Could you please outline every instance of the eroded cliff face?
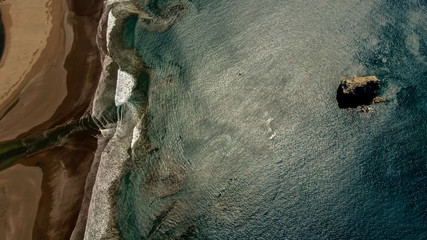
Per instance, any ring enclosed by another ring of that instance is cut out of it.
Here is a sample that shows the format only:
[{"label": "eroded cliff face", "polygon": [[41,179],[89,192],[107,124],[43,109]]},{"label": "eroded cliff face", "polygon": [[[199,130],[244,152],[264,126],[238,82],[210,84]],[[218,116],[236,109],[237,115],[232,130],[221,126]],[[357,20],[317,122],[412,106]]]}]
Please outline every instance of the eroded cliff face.
[{"label": "eroded cliff face", "polygon": [[337,90],[337,98],[338,104],[340,108],[355,108],[362,105],[368,105],[372,103],[374,99],[377,95],[376,91],[380,88],[380,81],[376,76],[359,77],[355,76],[351,78],[343,78]]},{"label": "eroded cliff face", "polygon": [[[179,2],[175,2],[160,6],[154,1],[138,1],[106,1],[103,16],[100,22],[97,41],[103,58],[103,72],[93,104],[92,117],[99,127],[103,129],[95,159],[99,164],[89,210],[85,234],[85,239],[116,239],[120,237],[120,232],[117,222],[117,212],[116,199],[120,190],[118,186],[123,177],[133,168],[137,168],[141,161],[152,156],[156,159],[162,158],[157,153],[161,150],[147,138],[147,126],[150,121],[150,114],[148,90],[153,73],[147,68],[143,58],[132,47],[125,44],[123,39],[125,26],[129,21],[136,21],[137,26],[149,32],[161,33],[166,31],[182,17],[186,10],[186,4]],[[153,164],[154,170],[142,179],[144,187],[140,190],[164,197],[177,192],[185,180],[185,168],[169,158],[171,168],[177,168],[177,174],[169,176],[171,171],[166,170],[157,164]],[[154,180],[167,178],[171,181],[161,182]],[[149,219],[153,216],[145,216]]]}]

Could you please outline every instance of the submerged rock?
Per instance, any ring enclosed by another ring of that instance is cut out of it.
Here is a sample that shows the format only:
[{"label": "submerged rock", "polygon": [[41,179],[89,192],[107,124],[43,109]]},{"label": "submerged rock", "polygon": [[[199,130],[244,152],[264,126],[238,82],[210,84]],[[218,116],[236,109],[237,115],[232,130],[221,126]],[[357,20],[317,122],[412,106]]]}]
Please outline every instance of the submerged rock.
[{"label": "submerged rock", "polygon": [[385,99],[380,97],[377,97],[373,99],[373,103],[384,103],[387,101]]},{"label": "submerged rock", "polygon": [[[340,108],[355,108],[362,105],[367,105],[372,104],[377,95],[376,92],[380,87],[380,80],[376,76],[358,77],[355,76],[351,78],[343,78],[337,90],[337,97],[338,104]],[[382,98],[380,102],[386,101]]]}]

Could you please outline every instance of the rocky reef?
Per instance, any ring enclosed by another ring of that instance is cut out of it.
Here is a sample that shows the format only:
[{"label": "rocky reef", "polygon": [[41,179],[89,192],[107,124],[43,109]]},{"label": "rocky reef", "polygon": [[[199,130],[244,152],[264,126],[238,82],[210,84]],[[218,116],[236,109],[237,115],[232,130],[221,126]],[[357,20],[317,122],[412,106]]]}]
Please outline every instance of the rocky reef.
[{"label": "rocky reef", "polygon": [[337,90],[337,94],[336,99],[340,108],[355,108],[359,106],[368,105],[374,103],[384,102],[384,99],[380,98],[376,98],[377,94],[376,92],[380,87],[380,80],[375,76],[359,77],[355,76],[351,78],[343,78]]}]

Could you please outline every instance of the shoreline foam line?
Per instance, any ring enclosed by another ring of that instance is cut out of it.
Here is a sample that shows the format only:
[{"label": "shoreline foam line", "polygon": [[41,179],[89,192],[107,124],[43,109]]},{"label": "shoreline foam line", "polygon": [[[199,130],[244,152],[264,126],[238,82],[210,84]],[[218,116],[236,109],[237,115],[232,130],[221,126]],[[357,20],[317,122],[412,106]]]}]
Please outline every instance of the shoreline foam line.
[{"label": "shoreline foam line", "polygon": [[[153,148],[147,137],[145,125],[149,123],[149,116],[148,95],[136,86],[145,85],[140,81],[150,81],[151,74],[144,61],[135,50],[124,45],[122,38],[124,30],[125,20],[129,17],[136,17],[147,21],[138,21],[139,27],[152,32],[165,32],[175,23],[187,8],[181,2],[168,5],[174,13],[168,16],[151,17],[144,9],[137,7],[136,1],[107,1],[100,23],[108,26],[99,26],[97,40],[100,51],[104,53],[104,62],[103,71],[95,98],[91,117],[102,118],[102,113],[104,109],[117,107],[117,125],[99,139],[105,143],[105,147],[98,148],[96,155],[100,157],[94,161],[100,161],[98,169],[89,208],[85,234],[85,239],[119,238],[120,230],[117,225],[116,200],[117,186],[123,175],[127,170],[125,166],[133,156],[128,150],[133,148],[136,142],[145,149],[138,149],[148,154]],[[108,99],[110,89],[104,87],[112,84],[112,80],[116,82],[114,99]],[[129,101],[132,97],[136,97],[131,104]],[[105,95],[108,101],[102,101]],[[134,101],[138,102],[135,108]],[[142,122],[143,126],[138,122]]]}]

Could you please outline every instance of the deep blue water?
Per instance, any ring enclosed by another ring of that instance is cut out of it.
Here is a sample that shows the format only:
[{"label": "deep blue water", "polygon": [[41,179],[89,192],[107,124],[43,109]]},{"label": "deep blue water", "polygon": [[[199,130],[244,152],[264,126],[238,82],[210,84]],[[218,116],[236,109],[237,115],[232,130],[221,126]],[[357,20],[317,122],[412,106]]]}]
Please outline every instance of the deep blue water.
[{"label": "deep blue water", "polygon": [[[421,239],[427,239],[427,34],[426,1],[321,1],[276,1],[236,0],[198,1],[189,1],[189,13],[166,33],[151,33],[139,28],[137,19],[128,19],[124,41],[137,50],[155,76],[150,85],[150,122],[148,128],[149,137],[158,150],[149,156],[133,151],[130,161],[134,164],[122,178],[117,199],[118,224],[123,239]],[[382,81],[381,95],[388,103],[371,106],[371,113],[363,113],[354,109],[339,109],[334,97],[341,77],[375,75]]]}]

